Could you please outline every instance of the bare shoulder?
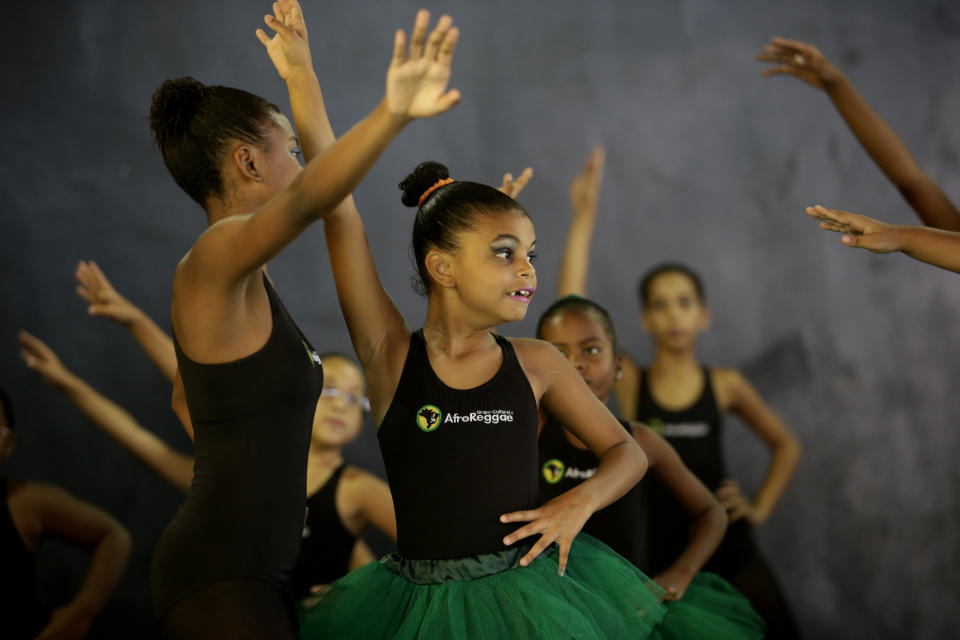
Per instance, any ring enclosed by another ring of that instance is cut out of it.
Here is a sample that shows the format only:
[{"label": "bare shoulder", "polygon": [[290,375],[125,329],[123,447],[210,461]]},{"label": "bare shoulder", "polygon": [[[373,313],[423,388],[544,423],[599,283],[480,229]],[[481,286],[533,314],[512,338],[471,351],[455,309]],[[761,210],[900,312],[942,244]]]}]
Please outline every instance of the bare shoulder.
[{"label": "bare shoulder", "polygon": [[556,375],[570,366],[564,357],[555,346],[548,342],[533,338],[509,338],[515,349],[519,363],[526,374],[538,400],[550,386]]},{"label": "bare shoulder", "polygon": [[748,383],[744,377],[738,370],[728,367],[711,367],[710,372],[711,378],[714,390],[717,400],[721,412],[725,412],[735,405],[743,390]]},{"label": "bare shoulder", "polygon": [[377,476],[363,469],[350,465],[346,465],[341,476],[341,485],[356,486],[364,485],[372,482],[377,484],[384,481]]}]

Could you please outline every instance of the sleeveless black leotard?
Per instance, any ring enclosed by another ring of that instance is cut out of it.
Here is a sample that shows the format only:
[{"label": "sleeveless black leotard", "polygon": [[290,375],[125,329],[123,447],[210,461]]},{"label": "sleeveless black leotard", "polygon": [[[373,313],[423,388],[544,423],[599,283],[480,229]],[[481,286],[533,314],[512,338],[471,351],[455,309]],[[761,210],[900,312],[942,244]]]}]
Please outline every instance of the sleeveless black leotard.
[{"label": "sleeveless black leotard", "polygon": [[[564,428],[554,418],[549,418],[540,433],[539,446],[540,472],[539,476],[540,498],[544,503],[573,488],[595,474],[598,466],[598,460],[590,450],[577,448],[566,436]],[[602,541],[646,573],[644,486],[642,480],[617,501],[594,513],[583,527],[583,531]],[[625,429],[630,433],[631,425],[621,421]]]},{"label": "sleeveless black leotard", "polygon": [[[727,476],[724,461],[722,435],[722,417],[715,397],[710,370],[703,367],[704,384],[702,393],[690,407],[674,412],[658,405],[651,395],[646,369],[641,371],[636,419],[644,423],[664,437],[675,449],[684,463],[711,491],[715,491]],[[718,574],[743,593],[767,623],[767,638],[798,638],[795,623],[773,575],[758,550],[748,522],[741,520],[730,525],[722,542],[703,570]],[[689,543],[690,516],[667,490],[653,479],[647,485],[647,555],[651,572],[657,573],[669,566]]]},{"label": "sleeveless black leotard", "polygon": [[38,596],[36,580],[36,567],[35,556],[25,545],[14,523],[8,504],[7,479],[0,476],[0,636],[14,640],[33,640],[47,624],[49,620],[49,612]]},{"label": "sleeveless black leotard", "polygon": [[[191,361],[173,338],[195,436],[196,453],[194,475],[185,500],[157,544],[151,569],[152,592],[155,609],[163,619],[168,638],[204,637],[216,632],[227,638],[232,620],[251,637],[284,637],[293,633],[296,625],[289,582],[298,555],[305,514],[306,463],[314,413],[324,377],[318,356],[289,316],[267,278],[262,275],[272,314],[272,331],[265,345],[250,356],[224,364],[202,364]],[[290,625],[289,631],[275,626]]]},{"label": "sleeveless black leotard", "polygon": [[501,514],[538,507],[537,462],[537,401],[509,340],[499,335],[493,335],[502,350],[502,365],[489,381],[469,390],[452,389],[439,380],[430,366],[421,330],[411,336],[410,346],[398,387],[378,433],[397,518],[399,554],[411,559],[446,559],[506,550],[501,538],[520,527],[515,523],[505,524],[498,521]]},{"label": "sleeveless black leotard", "polygon": [[293,586],[295,599],[299,600],[309,595],[311,586],[329,584],[348,573],[351,554],[357,537],[345,528],[337,511],[335,500],[338,487],[346,465],[341,465],[333,473],[324,485],[307,500],[308,515],[303,529],[299,557],[293,573]]}]

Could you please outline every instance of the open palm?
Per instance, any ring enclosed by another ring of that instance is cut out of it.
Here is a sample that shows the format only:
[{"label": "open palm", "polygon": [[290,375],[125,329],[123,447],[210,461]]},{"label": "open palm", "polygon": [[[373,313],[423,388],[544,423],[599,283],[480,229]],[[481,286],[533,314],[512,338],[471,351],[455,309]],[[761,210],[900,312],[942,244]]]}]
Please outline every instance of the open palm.
[{"label": "open palm", "polygon": [[450,77],[452,58],[459,34],[458,30],[452,27],[452,19],[448,16],[442,16],[428,39],[426,33],[429,22],[429,13],[423,10],[418,13],[411,37],[408,52],[405,33],[401,29],[396,33],[393,57],[387,75],[386,103],[391,113],[408,118],[427,118],[446,111],[460,101],[460,91],[447,89]]}]

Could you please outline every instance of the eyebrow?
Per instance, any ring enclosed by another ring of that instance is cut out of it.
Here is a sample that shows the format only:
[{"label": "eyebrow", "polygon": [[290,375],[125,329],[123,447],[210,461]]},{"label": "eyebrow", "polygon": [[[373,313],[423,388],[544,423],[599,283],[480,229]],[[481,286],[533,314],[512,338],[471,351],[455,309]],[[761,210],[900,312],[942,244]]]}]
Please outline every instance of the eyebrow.
[{"label": "eyebrow", "polygon": [[[517,244],[520,244],[520,239],[516,236],[512,234],[499,234],[492,242],[494,243],[501,240],[511,240]],[[537,242],[535,238],[531,244],[531,247],[535,246]]]}]

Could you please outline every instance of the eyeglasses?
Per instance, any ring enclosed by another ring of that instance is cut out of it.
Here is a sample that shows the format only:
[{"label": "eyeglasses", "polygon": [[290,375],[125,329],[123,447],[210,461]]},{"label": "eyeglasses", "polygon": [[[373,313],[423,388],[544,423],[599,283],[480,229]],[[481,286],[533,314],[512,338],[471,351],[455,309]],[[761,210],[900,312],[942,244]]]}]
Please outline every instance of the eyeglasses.
[{"label": "eyeglasses", "polygon": [[337,398],[343,400],[346,404],[358,407],[367,412],[371,411],[369,401],[366,397],[349,393],[333,387],[324,387],[321,392],[321,397],[329,398],[333,399]]}]

